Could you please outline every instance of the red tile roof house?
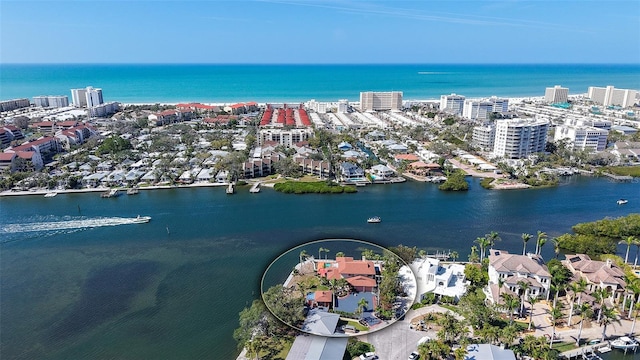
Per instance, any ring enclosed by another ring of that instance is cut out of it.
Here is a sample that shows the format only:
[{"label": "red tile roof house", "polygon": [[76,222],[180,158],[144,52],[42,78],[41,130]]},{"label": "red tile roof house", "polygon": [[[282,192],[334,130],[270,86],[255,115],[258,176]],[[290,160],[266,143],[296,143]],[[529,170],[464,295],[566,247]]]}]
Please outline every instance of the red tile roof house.
[{"label": "red tile roof house", "polygon": [[37,152],[40,158],[40,161],[42,161],[42,157],[46,157],[58,153],[61,149],[60,143],[56,137],[46,136],[30,142],[28,142],[23,144],[15,147],[6,149],[5,152],[19,152],[24,151],[28,152],[33,151]]},{"label": "red tile roof house", "polygon": [[22,166],[17,166],[21,168],[15,170],[29,171],[27,170],[34,170],[38,171],[43,168],[43,162],[42,158],[38,152],[32,151],[16,151],[16,156],[24,161]]},{"label": "red tile roof house", "polygon": [[148,115],[148,120],[152,122],[156,126],[160,126],[169,124],[180,121],[181,113],[175,110],[166,110],[159,113]]},{"label": "red tile roof house", "polygon": [[49,121],[45,121],[41,122],[38,122],[31,125],[36,131],[46,134],[47,133],[52,133],[56,131],[57,130],[57,126],[55,122]]},{"label": "red tile roof house", "polygon": [[15,171],[16,164],[15,163],[15,158],[17,157],[16,153],[10,152],[8,153],[0,153],[0,172],[5,172],[3,171],[8,170],[11,172]]},{"label": "red tile roof house", "polygon": [[313,300],[308,300],[308,304],[313,308],[316,307],[325,307],[329,308],[332,307],[333,301],[333,293],[330,291],[315,291]]}]

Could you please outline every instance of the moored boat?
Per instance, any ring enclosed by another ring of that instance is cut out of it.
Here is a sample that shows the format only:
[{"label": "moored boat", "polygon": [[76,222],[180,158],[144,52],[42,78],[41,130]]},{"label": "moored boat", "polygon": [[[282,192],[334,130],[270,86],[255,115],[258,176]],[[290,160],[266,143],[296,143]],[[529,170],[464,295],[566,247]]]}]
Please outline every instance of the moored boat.
[{"label": "moored boat", "polygon": [[136,188],[129,188],[127,191],[127,195],[134,195],[139,193],[139,190]]},{"label": "moored boat", "polygon": [[622,205],[628,203],[628,200],[624,199],[619,199],[618,201],[617,199],[617,204],[620,205]]},{"label": "moored boat", "polygon": [[381,222],[381,218],[379,216],[376,216],[368,218],[367,222],[370,223],[379,223]]},{"label": "moored boat", "polygon": [[109,191],[101,194],[101,197],[104,198],[110,198],[119,196],[120,194],[118,189],[110,189]]},{"label": "moored boat", "polygon": [[47,198],[54,197],[57,195],[57,192],[48,192],[43,196]]},{"label": "moored boat", "polygon": [[624,350],[636,350],[639,345],[638,341],[627,336],[622,336],[610,342],[611,347],[614,348]]}]

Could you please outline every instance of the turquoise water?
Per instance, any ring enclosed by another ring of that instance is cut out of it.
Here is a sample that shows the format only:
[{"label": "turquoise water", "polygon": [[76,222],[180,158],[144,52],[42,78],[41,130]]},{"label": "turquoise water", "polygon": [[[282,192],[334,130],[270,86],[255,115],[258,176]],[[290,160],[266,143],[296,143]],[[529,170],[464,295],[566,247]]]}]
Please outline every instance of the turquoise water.
[{"label": "turquoise water", "polygon": [[454,92],[468,97],[495,96],[543,96],[545,88],[559,84],[569,88],[571,94],[586,93],[589,86],[613,85],[619,88],[640,89],[640,65],[454,65],[432,64],[400,65],[139,65],[75,64],[34,65],[2,64],[0,68],[0,100],[41,95],[70,95],[70,88],[91,86],[103,88],[105,101],[118,101],[128,103],[181,102],[185,101],[214,102],[256,101],[261,102],[299,102],[314,99],[321,101],[336,101],[341,98],[359,102],[359,91],[404,91],[404,99],[432,99]]},{"label": "turquoise water", "polygon": [[[483,189],[477,180],[471,180],[470,192],[447,193],[437,190],[437,185],[411,182],[358,188],[357,194],[327,195],[284,195],[265,188],[260,194],[250,194],[245,187],[231,197],[221,188],[201,188],[143,191],[138,195],[102,200],[97,193],[79,194],[61,194],[53,198],[38,196],[0,198],[0,264],[2,304],[0,308],[0,345],[3,359],[45,358],[50,359],[165,358],[169,359],[234,358],[238,351],[232,337],[239,311],[259,295],[261,277],[268,264],[288,249],[308,241],[329,238],[355,238],[386,246],[401,244],[422,247],[429,251],[456,249],[464,260],[474,239],[495,230],[503,239],[497,246],[513,252],[522,252],[521,233],[543,230],[553,237],[569,231],[575,223],[640,212],[640,186],[636,183],[616,183],[601,179],[573,177],[554,189],[492,191]],[[152,215],[151,223],[134,225],[110,219],[116,217],[134,218],[138,215]],[[377,225],[366,224],[366,218],[379,215],[383,221]],[[553,249],[548,243],[542,251],[546,258],[552,257]],[[629,203],[623,206],[615,205],[618,198],[627,198]],[[82,226],[84,220],[90,220],[93,227]]]}]

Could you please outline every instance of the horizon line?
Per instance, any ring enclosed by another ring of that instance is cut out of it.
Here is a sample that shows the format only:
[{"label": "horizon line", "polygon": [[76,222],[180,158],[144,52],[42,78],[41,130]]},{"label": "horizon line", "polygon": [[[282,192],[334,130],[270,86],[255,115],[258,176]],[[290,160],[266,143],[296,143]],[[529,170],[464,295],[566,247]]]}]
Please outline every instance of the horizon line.
[{"label": "horizon line", "polygon": [[361,63],[349,62],[342,63],[338,62],[334,63],[274,63],[254,63],[248,62],[228,63],[222,62],[218,63],[212,62],[143,62],[49,62],[0,62],[0,66],[7,65],[221,65],[225,66],[234,65],[275,66],[334,66],[338,65],[343,66],[376,66],[421,65],[515,65],[634,65],[640,67],[640,63],[632,62],[569,62],[542,62],[538,63],[534,62],[511,62],[507,63],[493,62],[481,62],[477,63],[469,62],[454,62],[450,63],[438,62],[429,63],[409,62],[368,63],[366,62]]}]

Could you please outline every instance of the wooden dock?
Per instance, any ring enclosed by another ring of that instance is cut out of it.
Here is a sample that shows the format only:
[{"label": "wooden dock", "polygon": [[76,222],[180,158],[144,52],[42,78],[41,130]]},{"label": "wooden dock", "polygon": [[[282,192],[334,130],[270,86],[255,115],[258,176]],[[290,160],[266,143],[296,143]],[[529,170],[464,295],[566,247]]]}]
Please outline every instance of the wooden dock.
[{"label": "wooden dock", "polygon": [[604,341],[606,342],[602,342],[592,345],[586,345],[582,347],[576,349],[565,351],[560,354],[560,358],[567,359],[581,358],[583,354],[589,354],[593,352],[600,352],[600,348],[605,352],[611,351],[611,348],[609,346],[609,341]]},{"label": "wooden dock", "polygon": [[604,175],[617,181],[621,181],[621,182],[625,181],[629,181],[633,180],[633,177],[631,176],[616,175],[608,173],[603,173]]}]

